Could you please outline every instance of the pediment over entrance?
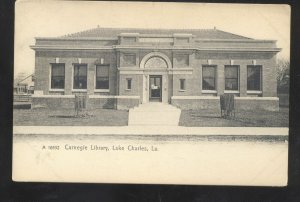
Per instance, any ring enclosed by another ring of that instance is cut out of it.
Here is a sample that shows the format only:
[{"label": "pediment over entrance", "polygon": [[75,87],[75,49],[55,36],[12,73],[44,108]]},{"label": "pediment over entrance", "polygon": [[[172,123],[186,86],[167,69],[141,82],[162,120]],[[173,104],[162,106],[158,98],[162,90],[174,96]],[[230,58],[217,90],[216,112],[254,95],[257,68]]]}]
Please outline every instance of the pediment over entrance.
[{"label": "pediment over entrance", "polygon": [[146,61],[145,66],[145,68],[160,68],[160,69],[164,68],[164,69],[168,68],[168,66],[165,60],[160,57],[159,57],[155,56],[157,57],[152,57]]}]

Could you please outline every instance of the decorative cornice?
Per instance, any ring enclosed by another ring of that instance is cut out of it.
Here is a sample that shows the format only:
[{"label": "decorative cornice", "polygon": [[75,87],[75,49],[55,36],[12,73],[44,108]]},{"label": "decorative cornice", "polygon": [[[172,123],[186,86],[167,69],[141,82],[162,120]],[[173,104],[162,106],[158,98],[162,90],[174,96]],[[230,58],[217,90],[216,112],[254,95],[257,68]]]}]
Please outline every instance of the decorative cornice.
[{"label": "decorative cornice", "polygon": [[187,46],[118,46],[77,46],[53,45],[34,45],[29,47],[33,49],[34,50],[75,50],[73,51],[82,50],[96,50],[94,51],[101,50],[119,50],[123,49],[154,50],[191,50],[204,51],[225,52],[279,52],[283,49],[279,48],[264,48],[250,47],[236,48],[238,47],[233,48],[229,47],[215,48],[203,48]]},{"label": "decorative cornice", "polygon": [[119,39],[116,37],[59,37],[61,38],[55,37],[35,37],[36,40],[44,40],[48,41],[46,40],[61,41],[65,41],[76,40],[81,41],[79,40],[86,41],[96,41],[94,40],[102,41],[111,40],[116,41]]},{"label": "decorative cornice", "polygon": [[263,40],[255,39],[251,40],[247,39],[211,39],[199,38],[195,38],[194,41],[196,42],[200,41],[211,42],[236,42],[253,43],[258,43],[256,42],[263,43],[274,43],[278,40]]},{"label": "decorative cornice", "polygon": [[171,74],[176,75],[188,74],[192,74],[193,70],[193,68],[172,68],[167,70],[170,71],[167,73]]},{"label": "decorative cornice", "polygon": [[170,68],[166,69],[160,68],[152,68],[154,69],[147,68],[149,69],[141,68],[121,68],[123,67],[119,68],[118,69],[121,75],[122,74],[144,74],[146,72],[168,72],[168,74],[192,74],[193,70],[193,68]]},{"label": "decorative cornice", "polygon": [[[119,39],[116,37],[35,37],[36,40],[45,40],[64,41],[76,40],[81,41],[93,41],[95,40],[102,41],[109,40],[116,41]],[[273,43],[277,41],[277,40],[254,39],[216,39],[198,38],[194,38],[194,42],[200,41],[219,42],[237,42],[256,43],[258,42],[263,43]],[[190,34],[176,34],[172,35],[160,34],[140,34],[137,36],[142,37],[161,38],[174,38],[174,36],[193,36]],[[136,33],[125,33],[120,35],[121,36],[129,36],[136,35]]]},{"label": "decorative cornice", "polygon": [[67,50],[76,50],[74,51],[81,50],[112,50],[115,48],[112,46],[79,46],[74,46],[56,45],[34,45],[29,47],[33,49],[34,50]]}]

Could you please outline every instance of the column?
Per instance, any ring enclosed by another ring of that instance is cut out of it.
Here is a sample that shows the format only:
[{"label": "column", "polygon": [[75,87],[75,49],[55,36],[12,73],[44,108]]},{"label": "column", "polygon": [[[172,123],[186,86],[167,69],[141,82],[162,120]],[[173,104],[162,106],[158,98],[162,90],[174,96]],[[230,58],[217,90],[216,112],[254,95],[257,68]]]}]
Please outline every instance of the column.
[{"label": "column", "polygon": [[94,94],[95,84],[95,72],[96,74],[95,68],[96,68],[94,64],[89,63],[87,67],[87,94],[92,95],[90,94]]},{"label": "column", "polygon": [[247,95],[247,66],[245,65],[241,65],[239,71],[239,87],[240,97],[246,97]]},{"label": "column", "polygon": [[70,95],[72,94],[73,78],[72,79],[73,75],[73,65],[71,60],[70,60],[65,63],[65,95]]},{"label": "column", "polygon": [[217,68],[217,73],[216,77],[217,81],[216,84],[217,82],[217,95],[219,96],[223,94],[224,94],[225,84],[225,77],[224,79],[225,74],[224,69],[224,65],[218,65]]}]

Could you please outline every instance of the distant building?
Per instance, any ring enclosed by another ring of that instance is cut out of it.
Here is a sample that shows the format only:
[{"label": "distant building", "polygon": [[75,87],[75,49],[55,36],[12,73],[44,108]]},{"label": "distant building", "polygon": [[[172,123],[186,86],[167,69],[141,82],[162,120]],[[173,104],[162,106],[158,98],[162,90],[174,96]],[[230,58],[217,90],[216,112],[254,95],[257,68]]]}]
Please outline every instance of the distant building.
[{"label": "distant building", "polygon": [[236,107],[242,109],[257,109],[278,110],[279,103],[276,90],[276,55],[280,50],[276,45],[276,40],[258,40],[245,37],[215,29],[140,29],[98,28],[54,38],[46,37],[36,39],[36,44],[30,47],[35,50],[35,94],[33,98],[33,105],[44,105],[50,107],[73,107],[73,100],[74,94],[85,94],[89,97],[88,106],[92,108],[106,108],[129,109],[142,103],[153,102],[169,103],[184,109],[196,109],[219,108],[219,95],[230,93],[236,95]]},{"label": "distant building", "polygon": [[14,84],[14,94],[33,94],[34,92],[34,87],[33,74],[30,75],[15,79]]}]

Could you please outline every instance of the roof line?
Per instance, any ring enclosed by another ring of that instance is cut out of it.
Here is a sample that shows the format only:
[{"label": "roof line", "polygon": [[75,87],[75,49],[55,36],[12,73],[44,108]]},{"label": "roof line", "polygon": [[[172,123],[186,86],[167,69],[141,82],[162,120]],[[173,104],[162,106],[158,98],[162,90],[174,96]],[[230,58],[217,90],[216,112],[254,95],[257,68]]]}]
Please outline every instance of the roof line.
[{"label": "roof line", "polygon": [[244,36],[236,34],[230,32],[222,31],[224,30],[215,29],[217,30],[224,33],[229,34],[236,36],[245,38],[250,39],[254,39],[252,38],[251,38]]},{"label": "roof line", "polygon": [[[95,51],[100,50],[129,49],[134,49],[138,48],[145,49],[153,49],[152,45],[148,47],[140,46],[134,46],[136,47],[128,46],[122,46],[116,45],[108,47],[103,47],[105,46],[100,47],[98,46],[80,47],[60,46],[55,46],[51,45],[53,46],[29,46],[34,50],[38,50],[36,49],[43,50],[41,49],[48,50],[93,50]],[[170,47],[166,46],[168,47],[159,47],[159,49],[165,50],[163,49],[177,50],[181,49],[188,50],[210,51],[230,51],[237,52],[244,51],[265,52],[279,52],[283,49],[279,48],[266,48],[268,47],[260,48],[255,47],[239,48],[227,48],[229,47],[215,48],[217,47],[212,48],[186,47]]]},{"label": "roof line", "polygon": [[67,34],[59,37],[65,38],[70,37],[74,37],[86,34],[86,35],[93,34],[94,31],[102,33],[100,32],[103,31],[120,31],[120,33],[129,31],[127,32],[136,32],[139,30],[141,30],[143,32],[147,30],[152,31],[163,31],[161,32],[168,31],[174,32],[178,31],[178,32],[182,31],[186,33],[187,32],[196,32],[211,31],[223,33],[227,35],[235,36],[240,38],[249,39],[253,39],[248,37],[247,37],[229,32],[228,32],[214,28],[207,29],[203,29],[197,28],[199,29],[189,28],[133,28],[123,27],[125,28],[117,27],[114,28],[110,27],[101,27],[97,26],[96,28],[93,28],[85,30],[78,32]]}]

